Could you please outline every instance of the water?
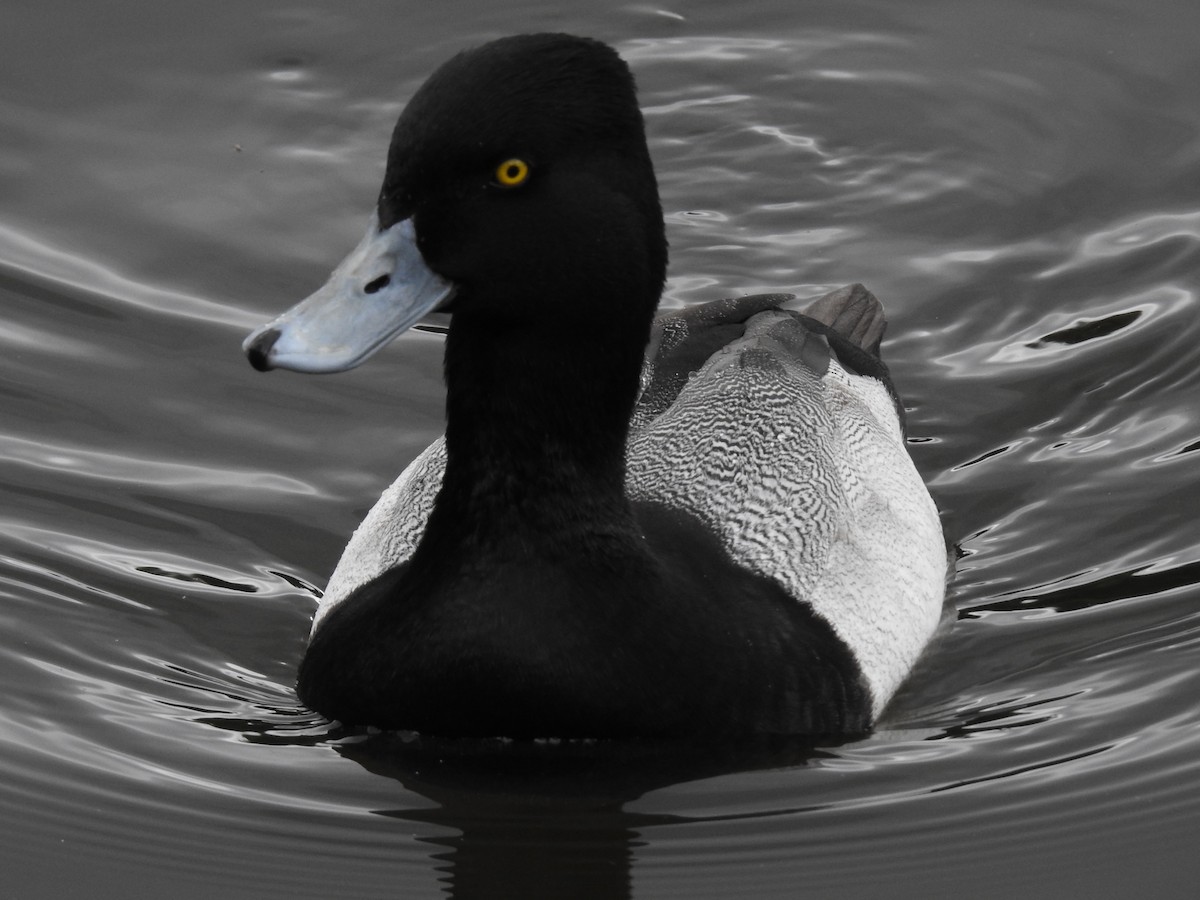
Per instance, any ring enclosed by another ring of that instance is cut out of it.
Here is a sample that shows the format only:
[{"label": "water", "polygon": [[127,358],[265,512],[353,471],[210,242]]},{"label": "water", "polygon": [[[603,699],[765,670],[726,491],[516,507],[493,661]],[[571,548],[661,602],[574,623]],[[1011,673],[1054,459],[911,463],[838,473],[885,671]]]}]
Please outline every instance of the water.
[{"label": "water", "polygon": [[[594,4],[207,4],[191,8],[126,0],[105,6],[9,2],[0,36],[0,592],[0,855],[4,896],[575,896],[600,898],[1193,895],[1200,820],[1200,690],[1199,379],[1200,203],[1199,9],[1188,0],[1033,3],[689,3],[597,9]],[[390,127],[406,96],[453,49],[532,26],[588,33],[616,43],[638,74],[673,247],[667,306],[767,288],[806,292],[859,279],[885,300],[892,324],[885,350],[910,407],[912,451],[963,554],[952,596],[959,614],[873,737],[835,747],[697,748],[682,756],[645,748],[495,747],[484,756],[340,734],[299,706],[290,688],[315,599],[348,534],[385,484],[441,429],[440,337],[411,333],[361,371],[325,378],[251,372],[237,348],[246,330],[309,292],[358,237],[377,188]]]}]

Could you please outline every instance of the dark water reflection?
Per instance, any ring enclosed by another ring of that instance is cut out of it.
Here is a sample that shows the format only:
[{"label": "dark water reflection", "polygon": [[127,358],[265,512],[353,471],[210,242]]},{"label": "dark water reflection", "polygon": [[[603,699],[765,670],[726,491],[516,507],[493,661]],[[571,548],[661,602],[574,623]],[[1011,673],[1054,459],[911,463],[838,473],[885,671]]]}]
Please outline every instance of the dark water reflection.
[{"label": "dark water reflection", "polygon": [[[978,3],[682,3],[672,7],[547,3],[161,5],[136,0],[93,6],[11,3],[0,37],[0,577],[0,863],[12,896],[263,897],[583,897],[1192,896],[1200,822],[1200,558],[1200,322],[1199,8],[1189,0]],[[440,336],[412,333],[367,368],[328,380],[252,373],[237,349],[245,330],[307,293],[357,237],[378,184],[388,133],[405,97],[436,64],[460,46],[530,26],[586,32],[617,43],[638,74],[673,247],[666,306],[773,288],[806,292],[862,280],[886,302],[892,323],[885,351],[910,408],[911,449],[963,554],[951,597],[957,616],[872,737],[832,747],[457,746],[341,732],[299,707],[291,688],[314,600],[348,535],[380,490],[441,429]]]},{"label": "dark water reflection", "polygon": [[504,895],[537,898],[576,897],[615,900],[632,896],[632,871],[642,829],[687,821],[673,814],[642,814],[624,811],[625,804],[659,787],[756,768],[799,766],[821,754],[809,744],[781,741],[765,742],[760,746],[681,747],[677,744],[577,743],[516,744],[503,742],[435,742],[381,735],[362,742],[343,744],[338,751],[373,773],[398,780],[404,787],[437,804],[431,809],[376,809],[377,815],[447,827],[453,834],[426,840],[449,851],[434,854],[451,896],[462,899]]}]

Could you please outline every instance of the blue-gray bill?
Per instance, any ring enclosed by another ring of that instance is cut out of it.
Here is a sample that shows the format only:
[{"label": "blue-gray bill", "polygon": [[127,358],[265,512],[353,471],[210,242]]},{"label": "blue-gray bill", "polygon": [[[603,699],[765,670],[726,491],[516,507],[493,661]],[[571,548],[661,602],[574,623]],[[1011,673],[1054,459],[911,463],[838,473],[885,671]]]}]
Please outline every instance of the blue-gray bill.
[{"label": "blue-gray bill", "polygon": [[259,370],[281,368],[310,373],[340,372],[358,366],[401,333],[448,302],[454,287],[428,268],[417,245],[412,220],[407,218],[386,229],[380,230],[377,216],[373,215],[365,236],[315,293],[248,336],[242,345],[252,365]]}]

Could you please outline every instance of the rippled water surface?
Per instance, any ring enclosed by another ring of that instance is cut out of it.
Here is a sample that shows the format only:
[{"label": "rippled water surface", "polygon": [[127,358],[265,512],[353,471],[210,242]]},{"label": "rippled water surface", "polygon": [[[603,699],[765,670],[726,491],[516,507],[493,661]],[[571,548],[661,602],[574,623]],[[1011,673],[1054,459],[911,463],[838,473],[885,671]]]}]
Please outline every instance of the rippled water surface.
[{"label": "rippled water surface", "polygon": [[[696,2],[604,8],[592,3],[77,3],[15,1],[0,32],[0,299],[0,848],[6,897],[696,897],[1194,896],[1200,835],[1200,414],[1200,94],[1200,8],[1193,2]],[[535,27],[589,33],[617,44],[638,75],[673,248],[667,306],[767,288],[806,292],[862,280],[886,302],[892,325],[885,351],[908,402],[912,449],[963,555],[952,596],[959,614],[872,738],[829,748],[492,747],[488,752],[342,734],[298,705],[291,687],[315,598],[349,533],[381,489],[441,429],[440,337],[411,333],[362,370],[325,378],[253,373],[238,350],[243,333],[309,292],[358,237],[375,195],[392,121],[421,78],[456,48]]]}]

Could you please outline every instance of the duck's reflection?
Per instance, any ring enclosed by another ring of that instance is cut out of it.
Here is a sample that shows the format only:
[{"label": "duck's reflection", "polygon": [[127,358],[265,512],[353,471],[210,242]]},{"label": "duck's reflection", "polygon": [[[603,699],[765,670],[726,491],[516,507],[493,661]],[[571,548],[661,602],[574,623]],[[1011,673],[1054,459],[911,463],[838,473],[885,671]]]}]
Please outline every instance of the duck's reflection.
[{"label": "duck's reflection", "polygon": [[580,900],[618,900],[631,897],[631,871],[641,828],[681,821],[677,816],[625,812],[624,805],[649,791],[684,782],[741,771],[801,765],[826,754],[811,742],[779,738],[735,745],[640,742],[549,742],[449,741],[387,734],[340,746],[339,751],[372,772],[398,780],[407,789],[436,802],[437,808],[380,810],[379,814],[409,821],[435,823],[456,830],[458,835],[428,840],[447,849],[434,855],[442,862],[448,896],[460,900],[480,898],[576,898]]}]

